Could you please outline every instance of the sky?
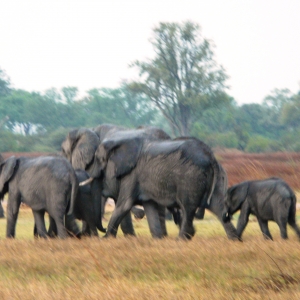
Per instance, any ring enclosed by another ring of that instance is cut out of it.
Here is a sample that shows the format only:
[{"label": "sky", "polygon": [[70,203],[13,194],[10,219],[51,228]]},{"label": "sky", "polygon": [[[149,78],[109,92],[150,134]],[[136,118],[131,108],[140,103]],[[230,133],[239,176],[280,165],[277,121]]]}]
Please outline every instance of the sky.
[{"label": "sky", "polygon": [[203,36],[213,42],[216,62],[223,66],[230,78],[227,83],[231,88],[227,91],[239,104],[248,103],[259,103],[275,89],[289,88],[294,94],[300,90],[300,0],[294,0],[144,0],[25,0],[0,0],[0,67],[9,76],[14,88],[42,92],[53,87],[58,89],[68,86],[76,86],[81,93],[93,88],[118,88],[123,80],[138,79],[137,70],[128,67],[135,60],[143,61],[152,57],[154,52],[150,41],[153,30],[161,22],[178,22],[193,21],[201,26]]}]

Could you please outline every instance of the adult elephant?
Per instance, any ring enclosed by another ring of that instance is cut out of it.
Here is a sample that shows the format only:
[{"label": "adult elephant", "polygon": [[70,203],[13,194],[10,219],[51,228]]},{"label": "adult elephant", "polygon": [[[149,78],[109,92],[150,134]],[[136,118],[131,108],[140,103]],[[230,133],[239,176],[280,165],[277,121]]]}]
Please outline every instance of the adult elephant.
[{"label": "adult elephant", "polygon": [[155,141],[150,141],[144,138],[144,132],[134,134],[129,132],[116,132],[108,138],[104,139],[96,151],[95,158],[90,166],[90,176],[97,179],[104,174],[103,187],[103,193],[109,197],[118,189],[116,206],[108,225],[106,236],[116,236],[119,224],[134,204],[138,203],[143,204],[146,212],[151,210],[151,218],[147,218],[151,232],[155,232],[156,237],[162,237],[161,229],[156,226],[158,217],[157,210],[157,205],[180,208],[182,216],[180,227],[179,237],[185,239],[191,239],[195,232],[193,225],[193,221],[196,210],[200,207],[207,208],[217,215],[230,239],[237,239],[236,230],[232,224],[223,222],[222,215],[224,208],[224,198],[227,187],[227,177],[225,172],[214,156],[210,148],[202,142],[194,138],[181,138],[173,140]]},{"label": "adult elephant", "polygon": [[[90,176],[90,168],[94,160],[95,151],[104,139],[109,137],[119,132],[125,133],[126,132],[133,135],[139,134],[143,134],[143,140],[171,139],[164,131],[154,127],[142,127],[133,130],[129,130],[123,127],[110,124],[103,124],[91,129],[83,128],[71,131],[63,142],[62,145],[62,153],[71,163],[75,169],[84,169]],[[104,205],[107,197],[103,197],[101,201],[98,200],[101,196],[102,186],[102,181],[100,177],[92,182],[93,190],[94,206],[96,214],[99,215],[99,219],[101,219],[101,214],[104,210]],[[125,235],[136,235],[132,224],[131,214],[128,212],[121,222],[121,229]],[[165,217],[165,211],[163,207],[158,207],[160,218],[160,225],[165,236],[167,234],[166,229],[164,215]],[[134,215],[138,217],[143,217],[143,213],[140,209],[132,208]],[[117,199],[118,189],[116,185],[114,193],[110,196],[115,200]]]},{"label": "adult elephant", "polygon": [[[75,201],[74,205],[74,209],[72,215],[65,215],[65,225],[68,231],[71,236],[75,236],[79,238],[82,235],[86,236],[97,237],[98,233],[97,229],[103,232],[107,231],[101,226],[103,225],[98,223],[98,217],[95,213],[94,209],[93,196],[93,186],[90,184],[83,186],[79,186],[77,195]],[[80,169],[76,169],[75,172],[78,182],[82,182],[88,179],[90,177],[86,171]],[[50,225],[48,231],[49,236],[54,237],[57,235],[57,229],[54,221],[50,216],[49,221]],[[77,225],[75,219],[82,220],[82,230],[77,229]],[[34,235],[37,235],[36,230]]]},{"label": "adult elephant", "polygon": [[32,209],[38,235],[42,237],[48,237],[45,226],[44,217],[46,211],[55,221],[58,233],[58,237],[63,238],[67,237],[67,232],[64,223],[64,219],[65,213],[71,214],[73,211],[74,204],[78,188],[78,182],[74,170],[71,165],[65,158],[59,157],[47,157],[29,158],[23,157],[17,158],[13,156],[1,163],[0,168],[0,193],[3,195],[9,191],[7,210],[7,226],[6,235],[9,239],[15,237],[15,228],[21,201],[28,205]]}]

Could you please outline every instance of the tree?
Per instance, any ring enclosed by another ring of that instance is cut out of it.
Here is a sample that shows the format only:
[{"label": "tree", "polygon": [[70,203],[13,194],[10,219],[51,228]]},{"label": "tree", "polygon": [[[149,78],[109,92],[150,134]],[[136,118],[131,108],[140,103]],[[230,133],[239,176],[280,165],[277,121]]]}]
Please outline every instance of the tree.
[{"label": "tree", "polygon": [[0,68],[0,97],[3,96],[5,96],[10,93],[11,89],[10,88],[10,80],[9,78],[4,71]]},{"label": "tree", "polygon": [[75,99],[77,96],[78,92],[78,88],[76,87],[63,87],[62,90],[62,92],[66,100],[67,104],[71,104]]},{"label": "tree", "polygon": [[157,110],[147,98],[135,94],[128,90],[127,86],[123,85],[121,88],[115,89],[108,89],[104,88],[100,89],[93,89],[88,92],[88,96],[85,102],[85,108],[89,117],[87,121],[89,126],[93,127],[102,123],[112,123],[129,127],[135,127],[146,124],[148,125],[152,125],[157,115]]},{"label": "tree", "polygon": [[193,122],[199,118],[204,110],[228,99],[224,96],[225,82],[227,78],[224,69],[215,62],[214,55],[210,41],[202,37],[200,26],[191,22],[186,22],[182,24],[174,23],[160,23],[158,27],[154,29],[154,38],[150,41],[156,54],[154,58],[144,62],[136,61],[130,66],[139,68],[141,81],[129,83],[129,87],[135,92],[146,95],[156,106],[162,113],[168,122],[174,135],[189,135]]},{"label": "tree", "polygon": [[290,97],[289,102],[286,102],[283,106],[282,110],[281,119],[284,125],[293,130],[300,127],[300,90],[298,93]]}]

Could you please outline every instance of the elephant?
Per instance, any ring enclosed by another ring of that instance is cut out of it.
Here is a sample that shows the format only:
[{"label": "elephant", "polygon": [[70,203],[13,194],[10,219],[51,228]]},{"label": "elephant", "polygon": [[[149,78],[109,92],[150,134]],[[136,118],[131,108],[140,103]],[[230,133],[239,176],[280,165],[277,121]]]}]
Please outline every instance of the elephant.
[{"label": "elephant", "polygon": [[[62,144],[62,153],[71,163],[75,169],[77,168],[84,169],[90,176],[90,167],[93,163],[96,150],[103,140],[118,132],[126,132],[130,134],[143,134],[143,139],[171,139],[164,131],[154,127],[141,127],[137,129],[129,130],[123,127],[110,124],[103,124],[91,129],[83,128],[74,130],[70,132]],[[94,193],[93,197],[99,201],[94,200],[95,206],[95,210],[100,218],[100,211],[103,212],[107,196],[100,201],[99,200],[101,196],[101,178],[92,182],[92,185],[98,186],[97,192]],[[136,235],[132,223],[131,215],[129,212],[123,219],[121,223],[121,229],[125,235]],[[164,232],[164,235],[167,235],[164,217],[164,207],[159,207],[160,222]],[[136,208],[132,208],[132,211],[136,217],[144,216],[144,212]],[[116,201],[117,197],[110,196]]]},{"label": "elephant", "polygon": [[273,177],[261,180],[246,181],[235,185],[229,188],[227,192],[227,196],[225,202],[225,210],[223,216],[224,223],[225,222],[229,221],[231,216],[237,211],[240,210],[240,214],[237,226],[237,233],[240,238],[249,220],[249,215],[252,214],[256,216],[261,230],[265,238],[268,239],[273,240],[268,227],[268,221],[275,221],[278,225],[280,229],[281,238],[286,239],[288,238],[287,231],[287,223],[294,229],[299,239],[300,239],[300,230],[296,223],[296,197],[293,191],[285,181],[279,178]]},{"label": "elephant", "polygon": [[143,132],[132,134],[132,132],[116,132],[109,137],[105,138],[98,147],[89,171],[91,178],[98,178],[103,176],[103,195],[117,198],[116,207],[109,222],[105,237],[116,236],[118,227],[123,218],[135,204],[143,204],[152,236],[159,238],[163,237],[161,229],[157,224],[159,219],[157,206],[180,208],[182,217],[180,223],[179,239],[191,239],[194,235],[193,219],[197,208],[202,207],[207,208],[217,215],[230,239],[237,239],[236,230],[232,224],[223,222],[222,215],[224,208],[224,199],[227,188],[227,178],[226,173],[217,161],[210,148],[203,142],[195,138],[179,138],[172,140],[161,140],[155,141],[145,140]]},{"label": "elephant", "polygon": [[[74,205],[74,210],[72,216],[65,216],[65,224],[66,228],[71,236],[75,236],[79,238],[81,234],[85,236],[92,236],[97,237],[98,233],[97,229],[102,232],[106,232],[102,225],[102,222],[98,222],[98,217],[95,212],[94,208],[94,204],[93,191],[92,192],[93,186],[90,184],[82,186],[79,186],[77,196]],[[78,182],[86,181],[89,177],[87,172],[81,169],[76,169],[75,172]],[[54,220],[50,216],[49,220],[50,226],[49,224],[48,235],[52,237],[57,236],[57,231],[56,226]],[[82,220],[82,230],[79,234],[79,229],[77,229],[74,219]]]},{"label": "elephant", "polygon": [[59,238],[67,238],[67,232],[64,223],[64,216],[66,212],[70,215],[73,211],[78,188],[78,181],[76,177],[75,172],[71,165],[65,158],[53,157],[46,157],[30,158],[22,157],[18,158],[12,156],[0,164],[0,194],[9,193],[7,208],[7,222],[6,237],[11,238],[15,238],[15,228],[21,201],[31,207],[33,213],[38,235],[44,238],[48,236],[45,226],[44,215],[46,211],[55,221]]}]

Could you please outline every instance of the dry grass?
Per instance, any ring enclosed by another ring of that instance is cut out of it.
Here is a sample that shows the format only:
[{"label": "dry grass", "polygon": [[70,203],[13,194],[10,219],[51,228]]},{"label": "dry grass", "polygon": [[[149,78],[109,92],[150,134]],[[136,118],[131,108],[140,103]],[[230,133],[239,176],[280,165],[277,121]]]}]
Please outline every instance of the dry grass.
[{"label": "dry grass", "polygon": [[[228,241],[220,222],[212,215],[207,212],[203,221],[195,221],[196,235],[191,242],[177,241],[178,228],[171,222],[167,222],[169,237],[163,240],[154,240],[150,236],[146,220],[133,221],[138,238],[124,238],[121,233],[116,239],[101,239],[33,240],[33,217],[30,209],[22,206],[17,227],[17,237],[14,241],[5,239],[6,219],[0,220],[0,278],[1,282],[0,299],[154,299],[300,299],[300,251],[299,242],[294,232],[288,229],[290,239],[286,242],[280,239],[279,230],[276,224],[271,223],[269,227],[275,241],[264,241],[255,218],[251,218],[243,236],[244,243]],[[243,180],[277,176],[284,178],[295,189],[300,190],[297,179],[300,163],[300,154],[243,155],[239,153],[217,152],[217,156],[227,171],[230,185]],[[105,219],[109,219],[109,211]],[[298,210],[298,224],[300,214]]]},{"label": "dry grass", "polygon": [[261,154],[249,154],[237,151],[219,151],[215,153],[218,160],[219,160],[226,171],[228,175],[229,185],[233,185],[242,181],[249,180],[262,179],[273,176],[283,178],[294,190],[300,190],[300,181],[297,179],[300,171],[300,153],[288,152],[284,152]]},{"label": "dry grass", "polygon": [[[173,222],[167,222],[170,237],[163,240],[155,240],[150,237],[146,220],[134,221],[138,238],[124,238],[121,233],[116,239],[100,239],[34,240],[32,234],[33,218],[29,208],[21,208],[17,230],[17,238],[13,240],[1,239],[0,244],[0,278],[1,282],[0,299],[83,299],[242,299],[300,299],[300,254],[299,241],[293,232],[289,230],[290,240],[281,241],[276,224],[271,224],[270,228],[275,241],[265,241],[254,218],[252,218],[244,234],[244,243],[228,241],[222,227],[214,216],[207,213],[204,220],[194,222],[198,232],[191,242],[178,241],[176,237],[179,232]],[[5,220],[0,220],[0,236],[4,236]]]}]

